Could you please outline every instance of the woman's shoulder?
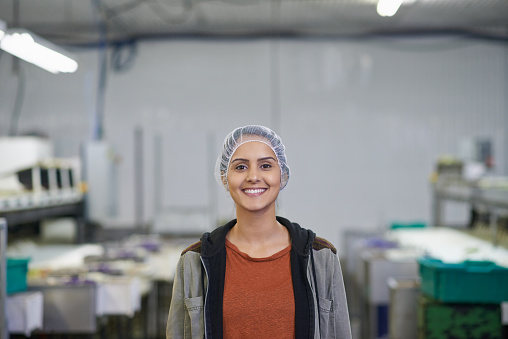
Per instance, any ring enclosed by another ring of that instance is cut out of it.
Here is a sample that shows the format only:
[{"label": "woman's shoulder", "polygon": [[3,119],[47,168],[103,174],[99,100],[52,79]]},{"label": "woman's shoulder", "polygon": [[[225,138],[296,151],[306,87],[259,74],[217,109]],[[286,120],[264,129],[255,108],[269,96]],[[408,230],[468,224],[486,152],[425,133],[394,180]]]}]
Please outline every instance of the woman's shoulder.
[{"label": "woman's shoulder", "polygon": [[327,240],[323,238],[316,236],[313,242],[312,246],[313,250],[318,251],[325,249],[329,249],[330,250],[335,254],[337,254],[337,251],[335,247]]},{"label": "woman's shoulder", "polygon": [[196,242],[187,247],[186,249],[182,251],[181,255],[183,255],[189,252],[201,253],[202,243],[203,242],[199,241],[197,242]]},{"label": "woman's shoulder", "polygon": [[185,249],[181,254],[183,255],[190,252],[208,254],[212,253],[223,245],[227,233],[232,226],[236,223],[236,219],[232,220],[224,225],[220,226],[209,232],[206,232],[202,235],[200,240],[192,244]]},{"label": "woman's shoulder", "polygon": [[278,216],[277,219],[278,221],[289,229],[291,234],[293,243],[295,243],[301,248],[309,246],[309,242],[312,241],[312,249],[315,251],[320,251],[326,249],[330,250],[333,254],[337,254],[337,250],[332,244],[332,243],[325,239],[317,236],[311,229],[304,228],[300,226],[300,224],[291,221],[283,217]]}]

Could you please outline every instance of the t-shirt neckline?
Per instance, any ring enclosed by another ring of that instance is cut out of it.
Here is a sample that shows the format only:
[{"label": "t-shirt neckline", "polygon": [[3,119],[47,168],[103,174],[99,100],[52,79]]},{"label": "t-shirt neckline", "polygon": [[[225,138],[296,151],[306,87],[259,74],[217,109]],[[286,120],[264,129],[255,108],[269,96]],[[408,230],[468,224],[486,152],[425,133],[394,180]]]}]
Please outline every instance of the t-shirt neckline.
[{"label": "t-shirt neckline", "polygon": [[277,252],[272,255],[271,256],[258,258],[259,257],[252,257],[246,253],[241,251],[238,247],[231,242],[226,238],[225,245],[229,248],[241,256],[245,259],[251,261],[261,262],[266,261],[272,261],[281,258],[291,250],[291,244],[290,244],[285,248]]}]

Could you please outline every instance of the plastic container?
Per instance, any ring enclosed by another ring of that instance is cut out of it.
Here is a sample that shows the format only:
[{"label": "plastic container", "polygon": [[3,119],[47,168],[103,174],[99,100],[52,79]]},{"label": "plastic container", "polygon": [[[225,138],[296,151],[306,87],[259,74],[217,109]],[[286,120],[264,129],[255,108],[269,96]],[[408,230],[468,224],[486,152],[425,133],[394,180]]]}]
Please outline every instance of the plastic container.
[{"label": "plastic container", "polygon": [[421,292],[441,302],[468,303],[500,303],[504,301],[508,301],[508,268],[501,267],[492,262],[486,261],[466,261],[462,263],[444,263],[440,260],[431,258],[418,258],[421,281]]},{"label": "plastic container", "polygon": [[499,304],[466,303],[442,303],[433,299],[421,295],[417,303],[418,311],[418,339],[454,338],[455,339],[500,339],[504,338],[501,320],[501,308]]},{"label": "plastic container", "polygon": [[28,290],[27,289],[27,280],[28,266],[29,258],[7,258],[7,268],[6,272],[7,284],[7,294],[24,291]]},{"label": "plastic container", "polygon": [[426,223],[422,222],[402,223],[404,222],[394,222],[390,225],[390,229],[392,230],[399,229],[417,229],[426,228]]}]

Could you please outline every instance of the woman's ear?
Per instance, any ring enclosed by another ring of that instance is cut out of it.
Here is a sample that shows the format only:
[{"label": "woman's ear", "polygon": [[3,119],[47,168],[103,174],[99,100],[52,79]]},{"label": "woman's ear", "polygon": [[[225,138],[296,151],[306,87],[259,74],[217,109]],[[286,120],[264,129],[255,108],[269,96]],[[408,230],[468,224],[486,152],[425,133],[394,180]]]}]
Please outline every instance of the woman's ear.
[{"label": "woman's ear", "polygon": [[221,180],[227,192],[228,191],[229,193],[229,189],[227,181],[226,173],[223,171],[221,171]]}]

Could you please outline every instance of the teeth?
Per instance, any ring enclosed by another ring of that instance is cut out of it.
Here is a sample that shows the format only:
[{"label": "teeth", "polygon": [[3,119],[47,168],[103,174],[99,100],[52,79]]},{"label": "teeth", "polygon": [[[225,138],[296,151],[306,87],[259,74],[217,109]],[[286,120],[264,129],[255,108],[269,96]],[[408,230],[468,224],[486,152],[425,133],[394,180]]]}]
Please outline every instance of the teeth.
[{"label": "teeth", "polygon": [[260,193],[265,191],[265,189],[246,189],[245,192],[251,194],[255,194]]}]

